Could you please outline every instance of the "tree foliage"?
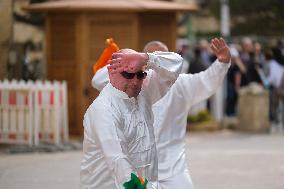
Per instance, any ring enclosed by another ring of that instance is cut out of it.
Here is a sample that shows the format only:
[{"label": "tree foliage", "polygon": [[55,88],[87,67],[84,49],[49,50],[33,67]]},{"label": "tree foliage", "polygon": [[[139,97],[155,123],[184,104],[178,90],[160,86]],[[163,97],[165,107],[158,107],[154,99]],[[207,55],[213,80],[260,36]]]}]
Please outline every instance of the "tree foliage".
[{"label": "tree foliage", "polygon": [[[229,0],[231,19],[231,31],[232,35],[248,35],[252,34],[266,36],[283,36],[284,32],[284,0]],[[211,0],[209,5],[210,11],[215,17],[220,18],[220,0]]]}]

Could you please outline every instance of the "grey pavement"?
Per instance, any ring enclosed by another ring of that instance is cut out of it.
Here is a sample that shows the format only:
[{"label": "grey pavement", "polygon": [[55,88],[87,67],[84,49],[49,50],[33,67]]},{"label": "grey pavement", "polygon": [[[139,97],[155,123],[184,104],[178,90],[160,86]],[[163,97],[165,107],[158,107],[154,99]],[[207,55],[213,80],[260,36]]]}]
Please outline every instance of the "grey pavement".
[{"label": "grey pavement", "polygon": [[196,189],[284,189],[284,135],[254,134],[234,133],[226,131],[220,132],[199,134],[191,133],[187,139],[187,152],[190,171]]},{"label": "grey pavement", "polygon": [[[284,135],[257,134],[249,134],[226,131],[217,131],[219,132],[201,133],[189,133],[186,140],[186,143],[189,167],[194,185],[196,189],[284,189]],[[0,189],[77,189],[79,184],[80,163],[82,156],[81,150],[77,151],[70,151],[46,153],[39,152],[14,154],[0,153]]]}]

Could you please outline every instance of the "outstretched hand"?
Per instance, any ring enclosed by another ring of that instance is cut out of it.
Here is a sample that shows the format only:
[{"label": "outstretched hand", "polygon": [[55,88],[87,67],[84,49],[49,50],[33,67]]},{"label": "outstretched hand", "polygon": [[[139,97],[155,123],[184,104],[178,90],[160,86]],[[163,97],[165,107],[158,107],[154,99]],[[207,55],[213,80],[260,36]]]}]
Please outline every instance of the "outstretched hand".
[{"label": "outstretched hand", "polygon": [[211,40],[210,46],[215,55],[220,62],[225,63],[229,63],[231,58],[230,50],[223,38],[215,38]]},{"label": "outstretched hand", "polygon": [[148,56],[146,53],[142,53],[134,52],[132,53],[114,53],[112,57],[112,60],[109,60],[109,64],[108,69],[113,73],[119,73],[123,71],[134,72],[132,73],[143,70],[144,72],[146,63]]}]

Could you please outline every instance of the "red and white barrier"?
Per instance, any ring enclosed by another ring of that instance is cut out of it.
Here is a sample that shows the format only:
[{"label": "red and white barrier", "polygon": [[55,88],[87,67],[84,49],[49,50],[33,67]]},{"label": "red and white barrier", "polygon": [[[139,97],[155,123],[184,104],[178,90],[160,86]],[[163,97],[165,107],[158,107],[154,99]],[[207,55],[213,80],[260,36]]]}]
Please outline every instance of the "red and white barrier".
[{"label": "red and white barrier", "polygon": [[14,80],[10,82],[4,79],[4,82],[0,82],[0,143],[20,143],[33,145],[32,123],[33,114],[32,101],[32,91],[28,83],[22,82],[18,82]]},{"label": "red and white barrier", "polygon": [[67,89],[66,82],[43,82],[39,81],[35,82],[13,81],[10,82],[6,80],[0,83],[0,143],[24,143],[32,145],[37,145],[41,142],[45,142],[57,144],[68,141],[68,128],[67,105]]},{"label": "red and white barrier", "polygon": [[44,83],[44,84],[40,82],[36,82],[34,91],[35,97],[35,112],[34,123],[35,127],[34,127],[36,135],[35,136],[35,142],[36,146],[39,142],[46,142],[58,144],[61,142],[65,142],[68,141],[68,124],[67,111],[66,82],[61,83],[57,82],[52,83],[48,82]]}]

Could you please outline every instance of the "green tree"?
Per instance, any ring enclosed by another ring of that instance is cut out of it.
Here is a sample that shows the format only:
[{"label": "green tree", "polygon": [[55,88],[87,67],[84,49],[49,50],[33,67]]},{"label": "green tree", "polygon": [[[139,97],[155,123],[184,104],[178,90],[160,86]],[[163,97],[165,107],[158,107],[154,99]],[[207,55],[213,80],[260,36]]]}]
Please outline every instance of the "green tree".
[{"label": "green tree", "polygon": [[[283,36],[284,32],[284,0],[229,0],[231,19],[231,34],[235,36],[240,35],[248,35],[252,34],[266,36]],[[209,7],[210,11],[216,18],[220,19],[220,0],[210,0]]]}]

